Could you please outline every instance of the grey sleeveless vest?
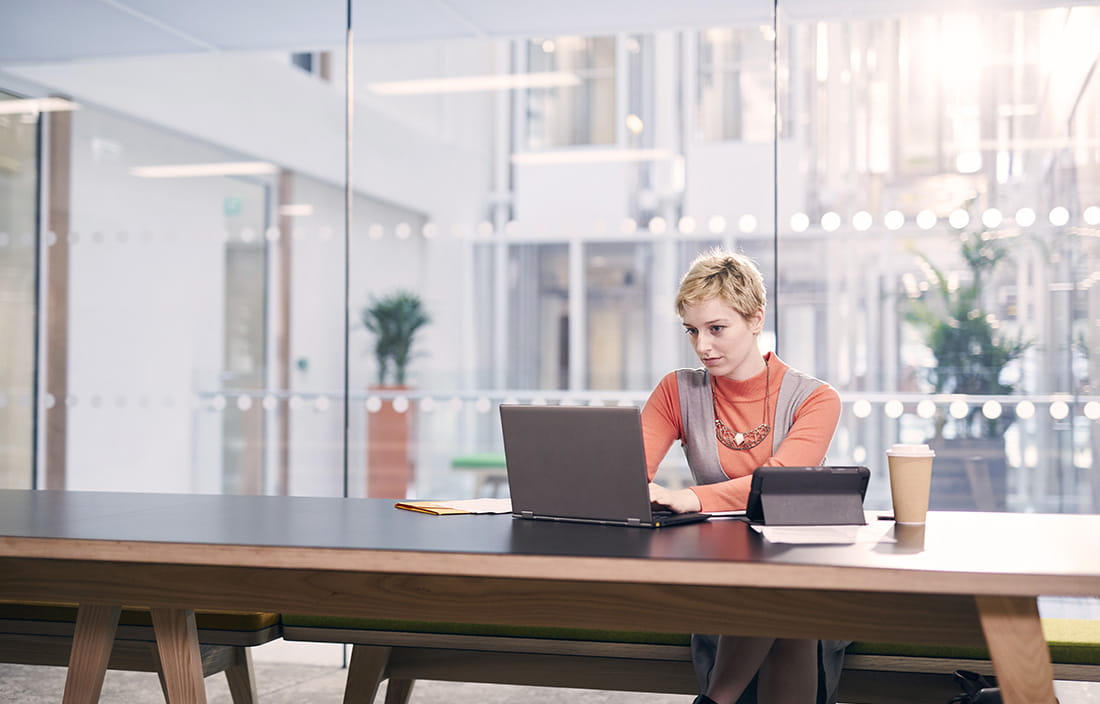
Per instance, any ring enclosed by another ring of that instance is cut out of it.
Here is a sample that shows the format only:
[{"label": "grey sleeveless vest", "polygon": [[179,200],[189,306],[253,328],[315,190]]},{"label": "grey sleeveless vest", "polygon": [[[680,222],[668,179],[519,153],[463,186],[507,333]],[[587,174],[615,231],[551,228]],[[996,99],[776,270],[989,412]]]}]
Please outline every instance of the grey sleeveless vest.
[{"label": "grey sleeveless vest", "polygon": [[[683,442],[684,450],[696,484],[709,484],[730,479],[720,467],[714,429],[714,413],[710,373],[704,369],[680,369],[676,372],[684,437]],[[772,454],[776,453],[793,423],[794,414],[804,401],[824,382],[788,367],[775,400],[775,412],[772,431],[773,445]]]}]

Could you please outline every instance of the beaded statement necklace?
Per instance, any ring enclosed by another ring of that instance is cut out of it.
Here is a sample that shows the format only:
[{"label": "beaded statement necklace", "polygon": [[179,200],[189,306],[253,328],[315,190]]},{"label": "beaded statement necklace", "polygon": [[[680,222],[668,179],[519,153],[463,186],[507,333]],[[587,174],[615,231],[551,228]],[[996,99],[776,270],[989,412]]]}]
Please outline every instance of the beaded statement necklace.
[{"label": "beaded statement necklace", "polygon": [[717,440],[727,447],[734,450],[749,450],[760,444],[770,433],[771,427],[768,423],[768,399],[770,392],[770,367],[769,360],[765,360],[766,370],[766,378],[764,408],[762,423],[751,430],[744,432],[734,431],[727,427],[720,418],[718,412],[716,384],[712,378],[712,398],[714,406],[715,430]]}]

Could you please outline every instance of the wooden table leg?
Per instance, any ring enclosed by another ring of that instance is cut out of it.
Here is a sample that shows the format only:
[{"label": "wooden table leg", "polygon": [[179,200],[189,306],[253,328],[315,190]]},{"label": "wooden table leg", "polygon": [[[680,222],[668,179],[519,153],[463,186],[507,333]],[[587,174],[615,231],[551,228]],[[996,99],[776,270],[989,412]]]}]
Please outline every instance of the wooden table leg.
[{"label": "wooden table leg", "polygon": [[354,645],[349,665],[345,689],[344,704],[352,704],[356,702],[373,702],[376,696],[379,685],[385,678],[390,656],[392,649],[387,646],[376,646]]},{"label": "wooden table leg", "polygon": [[1042,631],[1036,598],[1026,597],[1008,597],[990,596],[976,598],[984,635],[990,652],[995,674],[1005,704],[1056,704],[1053,686],[1053,672],[1048,646]]},{"label": "wooden table leg", "polygon": [[190,704],[207,704],[194,610],[153,608],[151,613],[165,690],[169,704],[185,703]]},{"label": "wooden table leg", "polygon": [[247,647],[234,648],[234,664],[227,668],[225,672],[233,704],[256,704],[258,699],[255,676],[251,658],[251,650]]},{"label": "wooden table leg", "polygon": [[99,701],[105,674],[113,647],[113,643],[121,610],[120,606],[84,603],[79,605],[71,648],[63,699],[63,704],[94,703]]}]

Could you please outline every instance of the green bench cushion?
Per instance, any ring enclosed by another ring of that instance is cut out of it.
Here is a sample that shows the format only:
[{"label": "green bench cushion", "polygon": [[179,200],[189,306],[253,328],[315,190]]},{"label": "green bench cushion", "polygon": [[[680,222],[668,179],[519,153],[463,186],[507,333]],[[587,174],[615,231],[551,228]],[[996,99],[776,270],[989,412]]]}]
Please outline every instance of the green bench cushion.
[{"label": "green bench cushion", "polygon": [[454,457],[451,461],[452,468],[459,469],[483,469],[498,468],[502,469],[506,468],[505,457],[502,453],[476,453]]},{"label": "green bench cushion", "polygon": [[283,615],[283,627],[319,628],[423,633],[430,634],[511,637],[521,638],[655,644],[664,645],[690,645],[690,635],[641,632],[547,627],[507,626],[480,624],[444,623],[383,619],[369,619],[298,615]]},{"label": "green bench cushion", "polygon": [[[248,632],[277,628],[281,622],[278,613],[265,612],[195,611],[197,629],[210,630]],[[77,604],[41,602],[24,602],[0,600],[0,620],[40,621],[53,622],[75,622],[77,613]],[[149,609],[140,607],[124,607],[119,618],[119,624],[126,626],[152,626],[151,615]]]},{"label": "green bench cushion", "polygon": [[[383,619],[370,619],[299,615],[282,616],[284,627],[323,628],[338,630],[365,630],[435,634],[506,637],[672,645],[689,645],[690,635],[643,632],[564,628],[490,625],[486,624],[443,623]],[[1100,665],[1100,620],[1043,619],[1043,629],[1049,645],[1053,663]],[[849,646],[847,652],[853,654],[985,660],[989,658],[988,650],[982,647],[943,646],[910,644],[854,642]]]},{"label": "green bench cushion", "polygon": [[[1100,665],[1100,620],[1058,619],[1042,619],[1044,634],[1048,642],[1053,663],[1070,664]],[[846,652],[853,654],[970,659],[989,660],[989,651],[983,647],[942,646],[887,643],[870,643],[858,642],[850,645]]]}]

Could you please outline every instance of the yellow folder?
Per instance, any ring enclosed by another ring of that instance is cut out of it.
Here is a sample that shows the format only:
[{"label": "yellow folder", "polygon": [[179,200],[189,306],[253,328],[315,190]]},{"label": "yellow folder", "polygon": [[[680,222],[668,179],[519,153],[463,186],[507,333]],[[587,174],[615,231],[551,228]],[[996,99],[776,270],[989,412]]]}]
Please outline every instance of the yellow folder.
[{"label": "yellow folder", "polygon": [[500,514],[511,513],[511,501],[507,498],[487,498],[479,499],[440,501],[405,501],[396,503],[395,508],[436,515],[479,514]]}]

